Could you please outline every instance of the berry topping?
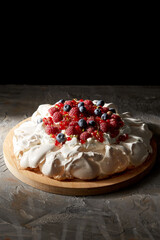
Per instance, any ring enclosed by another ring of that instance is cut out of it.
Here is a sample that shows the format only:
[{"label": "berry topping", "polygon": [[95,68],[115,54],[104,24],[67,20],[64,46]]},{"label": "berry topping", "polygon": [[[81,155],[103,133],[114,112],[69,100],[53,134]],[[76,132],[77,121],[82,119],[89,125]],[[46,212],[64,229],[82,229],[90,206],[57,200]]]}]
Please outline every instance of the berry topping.
[{"label": "berry topping", "polygon": [[56,140],[60,143],[64,142],[65,140],[66,139],[64,134],[63,133],[59,133],[56,137]]},{"label": "berry topping", "polygon": [[128,135],[124,134],[120,135],[120,130],[124,125],[124,123],[119,115],[114,108],[104,107],[104,101],[99,99],[95,105],[91,100],[85,100],[81,99],[79,100],[75,99],[66,101],[63,99],[61,99],[52,107],[48,111],[50,116],[36,121],[42,122],[42,126],[44,126],[45,132],[51,137],[55,139],[55,145],[60,148],[67,141],[72,140],[73,136],[77,138],[81,143],[86,143],[87,138],[91,137],[96,140],[100,142],[104,142],[104,134],[108,134],[112,138],[116,138],[115,141],[117,144],[122,141],[128,140]]},{"label": "berry topping", "polygon": [[103,106],[104,105],[104,101],[103,100],[99,100],[96,105],[99,106]]},{"label": "berry topping", "polygon": [[53,115],[53,122],[57,123],[57,122],[61,121],[63,117],[61,113],[59,112],[55,112]]},{"label": "berry topping", "polygon": [[76,130],[74,126],[70,126],[66,129],[66,133],[69,137],[71,135],[75,135],[76,134]]},{"label": "berry topping", "polygon": [[45,129],[45,131],[48,135],[53,134],[55,134],[59,132],[59,129],[56,127],[49,125],[47,125]]},{"label": "berry topping", "polygon": [[69,122],[65,120],[63,120],[59,122],[59,129],[61,130],[65,130],[68,126]]},{"label": "berry topping", "polygon": [[91,137],[91,134],[86,131],[80,134],[80,140],[85,141],[90,137]]},{"label": "berry topping", "polygon": [[86,108],[84,106],[80,106],[82,107],[79,107],[79,111],[83,113],[86,112]]},{"label": "berry topping", "polygon": [[94,111],[94,114],[98,116],[102,115],[101,114],[101,110],[98,108],[97,107]]},{"label": "berry topping", "polygon": [[53,107],[51,107],[48,111],[52,117],[54,113],[60,110],[57,109],[59,108]]},{"label": "berry topping", "polygon": [[70,122],[69,125],[70,126],[74,126],[78,125],[77,121],[74,121],[74,120]]},{"label": "berry topping", "polygon": [[64,103],[65,101],[66,100],[63,99],[59,100],[59,103]]},{"label": "berry topping", "polygon": [[114,119],[110,119],[110,128],[111,130],[118,129],[119,128],[119,124],[118,121],[117,121]]},{"label": "berry topping", "polygon": [[102,109],[103,113],[107,113],[109,110],[109,108],[107,107],[103,107]]},{"label": "berry topping", "polygon": [[78,125],[75,126],[76,133],[78,136],[79,138],[79,136],[82,132],[81,127]]},{"label": "berry topping", "polygon": [[78,105],[79,108],[83,106],[84,106],[84,102],[79,102]]},{"label": "berry topping", "polygon": [[118,143],[121,141],[125,141],[129,138],[128,134],[123,134],[119,136],[117,140],[117,144]]},{"label": "berry topping", "polygon": [[108,117],[107,113],[103,113],[101,116],[102,121],[103,120],[107,120],[108,118]]},{"label": "berry topping", "polygon": [[55,106],[58,110],[58,111],[62,109],[64,105],[64,104],[60,102],[58,102]]},{"label": "berry topping", "polygon": [[85,100],[84,103],[86,105],[91,105],[92,107],[93,103],[91,100]]},{"label": "berry topping", "polygon": [[94,115],[94,113],[95,107],[91,105],[85,105],[86,111],[89,116]]},{"label": "berry topping", "polygon": [[103,132],[96,130],[93,132],[93,135],[98,141],[103,142],[104,140],[103,136]]},{"label": "berry topping", "polygon": [[124,123],[121,119],[118,123],[118,124],[120,128],[124,126]]},{"label": "berry topping", "polygon": [[37,121],[38,124],[44,121],[43,120],[42,118],[38,118]]},{"label": "berry topping", "polygon": [[71,117],[78,116],[79,115],[79,111],[78,107],[74,107],[70,110],[69,115]]},{"label": "berry topping", "polygon": [[113,119],[120,120],[121,120],[120,116],[116,114],[112,114],[111,118]]},{"label": "berry topping", "polygon": [[70,105],[72,108],[74,105],[75,101],[73,100],[68,100],[63,103],[66,105]]},{"label": "berry topping", "polygon": [[89,125],[94,127],[96,124],[97,123],[93,120],[90,120],[89,123]]},{"label": "berry topping", "polygon": [[78,122],[78,125],[82,128],[83,128],[87,127],[87,123],[84,119],[80,119]]},{"label": "berry topping", "polygon": [[95,128],[92,126],[90,126],[87,128],[87,132],[91,134],[92,133],[94,132]]},{"label": "berry topping", "polygon": [[94,116],[90,116],[87,120],[87,124],[89,124],[89,123],[92,119],[94,122],[95,118]]},{"label": "berry topping", "polygon": [[49,125],[53,124],[53,119],[50,117],[46,118],[43,118],[43,121],[45,125]]},{"label": "berry topping", "polygon": [[110,137],[113,138],[117,137],[119,133],[119,132],[120,131],[115,129],[110,132]]},{"label": "berry topping", "polygon": [[107,111],[107,114],[110,118],[113,113],[112,112],[112,111]]},{"label": "berry topping", "polygon": [[109,108],[109,111],[113,112],[111,113],[116,113],[116,110],[113,108]]},{"label": "berry topping", "polygon": [[101,122],[100,125],[100,130],[103,132],[108,132],[109,128],[107,122]]},{"label": "berry topping", "polygon": [[69,112],[71,108],[72,107],[68,104],[66,104],[65,106],[64,104],[63,110],[67,112]]}]

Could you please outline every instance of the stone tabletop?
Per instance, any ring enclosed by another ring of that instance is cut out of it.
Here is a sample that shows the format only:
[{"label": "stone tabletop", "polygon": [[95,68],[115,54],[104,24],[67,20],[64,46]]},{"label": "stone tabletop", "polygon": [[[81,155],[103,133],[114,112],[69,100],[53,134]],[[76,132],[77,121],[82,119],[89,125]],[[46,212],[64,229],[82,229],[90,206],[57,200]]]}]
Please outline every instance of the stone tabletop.
[{"label": "stone tabletop", "polygon": [[[48,239],[55,240],[68,240],[72,239],[79,240],[151,240],[156,240],[160,239],[160,140],[160,86],[126,86],[90,85],[23,85],[0,85],[0,240],[39,240]],[[108,102],[113,102],[118,106],[119,112],[129,111],[135,117],[140,118],[147,123],[155,136],[158,146],[158,153],[156,163],[150,174],[138,183],[123,190],[117,192],[102,195],[81,197],[57,195],[41,191],[25,184],[14,177],[9,171],[4,163],[2,147],[4,139],[11,128],[24,119],[29,117],[37,108],[41,104],[48,103],[52,104],[62,98],[67,99],[75,98],[94,99],[102,99]]]}]

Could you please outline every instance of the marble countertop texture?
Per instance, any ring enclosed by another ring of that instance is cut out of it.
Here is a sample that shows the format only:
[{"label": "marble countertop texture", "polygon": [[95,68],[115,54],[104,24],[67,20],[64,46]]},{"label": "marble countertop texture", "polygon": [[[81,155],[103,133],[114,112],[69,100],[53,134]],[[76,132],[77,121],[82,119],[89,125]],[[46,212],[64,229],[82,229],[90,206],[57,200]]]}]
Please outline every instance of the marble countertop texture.
[{"label": "marble countertop texture", "polygon": [[[160,86],[137,86],[77,85],[0,85],[0,240],[41,240],[45,239],[58,240],[127,240],[156,240],[160,239]],[[9,171],[4,163],[3,154],[3,142],[9,130],[19,122],[31,116],[40,104],[48,103],[52,104],[62,98],[67,99],[77,98],[80,99],[102,99],[108,102],[113,102],[118,106],[119,112],[129,111],[135,117],[140,118],[149,125],[156,139],[158,146],[158,152],[155,166],[148,175],[138,183],[125,189],[112,193],[94,196],[84,196],[79,197],[73,196],[66,196],[49,193],[33,188],[15,178]]]}]

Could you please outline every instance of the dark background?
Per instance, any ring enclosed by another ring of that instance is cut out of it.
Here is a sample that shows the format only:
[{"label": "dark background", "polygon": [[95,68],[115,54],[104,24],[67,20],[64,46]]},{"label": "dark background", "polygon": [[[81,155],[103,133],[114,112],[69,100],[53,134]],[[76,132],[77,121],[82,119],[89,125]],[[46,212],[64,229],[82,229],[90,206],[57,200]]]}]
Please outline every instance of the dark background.
[{"label": "dark background", "polygon": [[116,27],[108,29],[107,26],[101,28],[92,26],[89,28],[80,29],[66,26],[60,32],[60,28],[54,29],[52,26],[40,29],[41,26],[31,26],[27,28],[27,25],[19,25],[20,19],[17,24],[13,25],[11,20],[8,25],[4,27],[4,33],[2,30],[1,47],[1,73],[0,84],[52,84],[61,84],[114,85],[159,85],[160,78],[158,61],[159,57],[157,30],[148,24],[142,26],[137,23],[130,25],[116,25]]},{"label": "dark background", "polygon": [[98,62],[94,63],[90,61],[90,63],[82,62],[77,61],[76,63],[72,61],[66,59],[66,63],[52,63],[48,61],[41,61],[37,58],[25,60],[23,59],[10,59],[9,63],[7,62],[3,69],[2,66],[2,72],[0,84],[32,84],[37,85],[46,84],[57,85],[61,84],[70,85],[68,84],[77,85],[117,85],[160,85],[159,74],[153,65],[151,67],[147,64],[133,63],[133,61],[129,63],[123,61],[123,63],[104,64],[103,62]]},{"label": "dark background", "polygon": [[[41,11],[34,7],[26,6],[19,11],[19,6],[14,4],[15,10],[14,12],[11,5],[3,8],[1,30],[1,43],[0,54],[1,58],[0,71],[1,71],[0,84],[64,84],[125,85],[159,85],[160,76],[159,71],[159,19],[158,8],[154,5],[153,10],[151,4],[135,5],[131,7],[122,4],[114,6],[114,8],[103,8],[92,6],[95,10],[91,12],[90,8],[85,8],[81,11],[82,6],[74,11],[70,10],[70,14],[64,9],[47,8],[46,11]],[[121,7],[121,12],[118,8]]]},{"label": "dark background", "polygon": [[19,51],[14,49],[14,51],[10,49],[12,53],[8,51],[2,60],[1,69],[1,77],[0,84],[39,84],[37,85],[46,84],[52,84],[50,85],[59,84],[70,84],[79,85],[83,84],[92,85],[160,85],[159,78],[160,80],[158,63],[152,56],[148,56],[131,52],[127,54],[122,52],[117,55],[113,54],[108,56],[103,54],[92,54],[88,55],[68,53],[66,54],[49,54],[49,52],[45,53],[40,50],[33,53],[33,49]]}]

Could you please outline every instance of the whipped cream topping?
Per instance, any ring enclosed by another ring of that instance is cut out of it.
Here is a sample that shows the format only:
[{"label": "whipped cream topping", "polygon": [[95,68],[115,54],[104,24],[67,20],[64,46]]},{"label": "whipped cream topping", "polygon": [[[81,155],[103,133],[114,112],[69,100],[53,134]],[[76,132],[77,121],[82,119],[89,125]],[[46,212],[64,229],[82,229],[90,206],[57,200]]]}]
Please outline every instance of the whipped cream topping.
[{"label": "whipped cream topping", "polygon": [[[106,178],[116,173],[122,172],[122,171],[139,166],[146,160],[148,155],[153,151],[150,145],[150,141],[152,134],[147,125],[140,120],[132,117],[128,112],[120,114],[120,116],[124,123],[124,125],[120,130],[119,135],[115,138],[111,138],[108,133],[104,133],[104,141],[100,142],[92,137],[88,138],[84,144],[81,144],[77,138],[73,136],[71,140],[64,143],[61,148],[55,146],[55,140],[45,133],[44,124],[41,119],[49,116],[48,109],[55,105],[43,104],[38,107],[37,111],[34,112],[30,120],[23,123],[17,128],[14,131],[13,141],[14,153],[19,162],[20,167],[24,169],[29,168],[33,169],[38,167],[43,174],[49,177],[59,180],[71,179],[78,178],[83,180],[96,179],[94,178],[101,179]],[[129,138],[125,141],[121,141],[117,144],[116,140],[120,134],[128,134]],[[113,103],[105,103],[104,107],[112,107],[116,109]],[[96,103],[95,99],[92,103]]]}]

